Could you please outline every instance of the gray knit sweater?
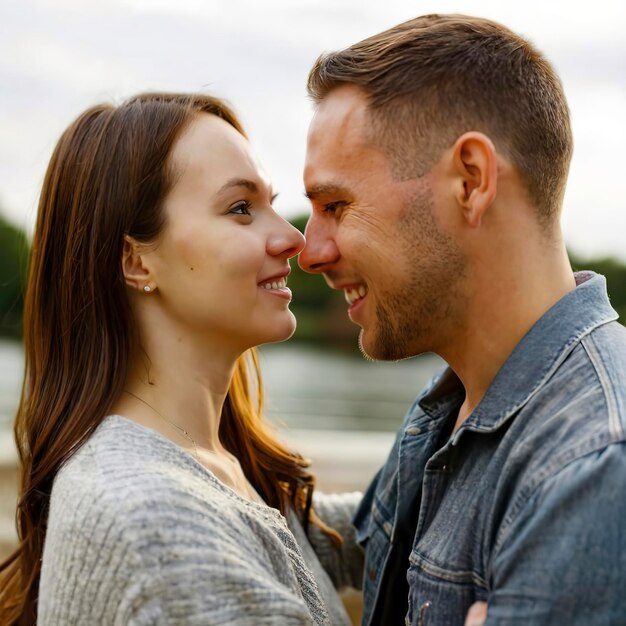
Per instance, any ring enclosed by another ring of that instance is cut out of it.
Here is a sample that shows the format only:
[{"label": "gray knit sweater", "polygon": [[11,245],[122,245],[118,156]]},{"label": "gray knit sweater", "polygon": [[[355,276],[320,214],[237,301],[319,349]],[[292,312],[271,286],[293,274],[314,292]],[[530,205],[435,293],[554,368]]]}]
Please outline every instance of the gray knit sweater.
[{"label": "gray knit sweater", "polygon": [[[121,416],[108,416],[77,453],[60,470],[53,485],[41,573],[38,607],[40,626],[107,625],[143,625],[200,626],[231,624],[240,626],[334,624],[349,624],[342,604],[309,545],[304,546],[308,564],[281,514],[273,508],[247,501],[217,480],[211,473],[166,438]],[[341,532],[350,533],[349,515],[357,502],[356,493],[322,515]],[[338,570],[333,577],[340,580],[342,558],[318,537],[320,556]],[[307,541],[299,527],[300,541]],[[315,570],[319,586],[310,570]]]}]

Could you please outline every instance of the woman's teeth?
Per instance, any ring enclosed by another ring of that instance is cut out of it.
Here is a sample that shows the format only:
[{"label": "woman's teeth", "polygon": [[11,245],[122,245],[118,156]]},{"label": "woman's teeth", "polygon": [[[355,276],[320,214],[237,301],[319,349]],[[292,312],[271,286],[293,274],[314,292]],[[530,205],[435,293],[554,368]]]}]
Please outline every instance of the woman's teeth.
[{"label": "woman's teeth", "polygon": [[276,289],[285,288],[287,283],[286,279],[284,276],[283,278],[271,282],[263,283],[260,285],[261,287],[269,290],[270,289]]},{"label": "woman's teeth", "polygon": [[355,288],[345,289],[344,292],[346,300],[349,304],[351,304],[360,298],[364,297],[367,293],[367,288],[363,285],[358,286],[360,287]]}]

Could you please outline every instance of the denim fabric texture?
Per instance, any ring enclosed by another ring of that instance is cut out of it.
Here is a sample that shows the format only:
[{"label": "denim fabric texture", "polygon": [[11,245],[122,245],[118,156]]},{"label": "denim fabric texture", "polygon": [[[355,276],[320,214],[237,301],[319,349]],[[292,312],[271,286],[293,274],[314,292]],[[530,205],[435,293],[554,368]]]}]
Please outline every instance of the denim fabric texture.
[{"label": "denim fabric texture", "polygon": [[487,626],[573,626],[626,625],[626,330],[609,304],[604,277],[588,272],[576,273],[577,286],[541,317],[515,348],[466,422],[449,438],[465,393],[460,381],[448,367],[435,377],[410,408],[388,459],[371,484],[356,515],[357,539],[366,550],[363,625],[462,626],[469,606],[477,600],[488,601]]}]

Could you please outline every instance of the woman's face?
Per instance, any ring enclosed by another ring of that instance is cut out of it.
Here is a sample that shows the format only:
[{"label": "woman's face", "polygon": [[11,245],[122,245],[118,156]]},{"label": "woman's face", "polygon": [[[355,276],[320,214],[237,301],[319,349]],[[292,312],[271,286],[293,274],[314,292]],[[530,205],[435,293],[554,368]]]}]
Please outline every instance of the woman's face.
[{"label": "woman's face", "polygon": [[163,312],[181,334],[209,340],[229,349],[244,350],[257,344],[285,340],[295,330],[295,319],[288,307],[292,295],[285,283],[289,268],[288,259],[299,253],[304,245],[303,235],[272,210],[272,188],[252,153],[248,141],[226,122],[213,115],[199,114],[174,145],[172,156],[175,175],[174,184],[164,203],[166,223],[156,245],[148,256],[157,293],[145,297],[159,297]]}]

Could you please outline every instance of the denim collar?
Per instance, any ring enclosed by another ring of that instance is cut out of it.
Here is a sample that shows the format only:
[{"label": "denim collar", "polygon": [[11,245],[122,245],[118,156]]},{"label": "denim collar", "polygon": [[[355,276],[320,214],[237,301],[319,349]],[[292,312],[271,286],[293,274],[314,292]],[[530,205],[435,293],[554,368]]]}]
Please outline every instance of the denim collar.
[{"label": "denim collar", "polygon": [[[551,307],[533,326],[513,350],[490,385],[485,395],[458,432],[468,428],[477,431],[487,432],[496,430],[534,395],[554,372],[584,335],[601,325],[619,318],[608,302],[605,277],[591,272],[576,272],[575,277],[577,286]],[[447,368],[419,402],[421,408],[431,417],[438,417],[458,411],[465,395],[461,381],[451,369]]]}]

